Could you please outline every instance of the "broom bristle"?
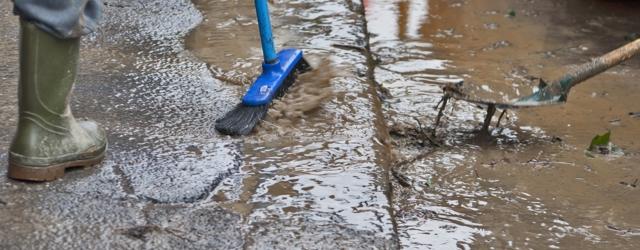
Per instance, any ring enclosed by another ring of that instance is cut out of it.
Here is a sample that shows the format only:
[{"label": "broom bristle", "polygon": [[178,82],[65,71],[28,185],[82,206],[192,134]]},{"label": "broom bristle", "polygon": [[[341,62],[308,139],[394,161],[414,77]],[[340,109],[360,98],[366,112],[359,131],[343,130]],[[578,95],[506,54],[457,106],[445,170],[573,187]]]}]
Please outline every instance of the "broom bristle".
[{"label": "broom bristle", "polygon": [[215,127],[220,133],[228,135],[246,135],[250,133],[253,129],[266,114],[268,110],[268,105],[254,106],[248,106],[241,103],[237,105],[234,109],[229,112],[223,117],[217,120]]},{"label": "broom bristle", "polygon": [[[228,135],[248,135],[266,115],[270,104],[255,106],[248,106],[240,103],[232,110],[216,121],[215,127],[220,133]],[[297,75],[312,70],[310,65],[303,57],[293,70],[286,78],[277,91],[274,98],[279,98],[285,95],[291,85],[295,82]]]}]

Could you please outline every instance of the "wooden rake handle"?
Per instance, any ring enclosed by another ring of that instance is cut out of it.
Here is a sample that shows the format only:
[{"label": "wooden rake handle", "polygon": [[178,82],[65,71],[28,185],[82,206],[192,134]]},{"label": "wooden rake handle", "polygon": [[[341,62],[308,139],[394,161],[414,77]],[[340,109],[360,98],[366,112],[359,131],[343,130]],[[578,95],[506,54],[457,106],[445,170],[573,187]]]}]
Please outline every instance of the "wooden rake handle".
[{"label": "wooden rake handle", "polygon": [[605,71],[610,68],[619,64],[631,58],[640,52],[640,39],[638,39],[626,45],[608,53],[600,57],[594,58],[590,62],[582,64],[578,66],[557,80],[553,82],[552,87],[554,87],[566,94],[574,86],[584,81]]}]

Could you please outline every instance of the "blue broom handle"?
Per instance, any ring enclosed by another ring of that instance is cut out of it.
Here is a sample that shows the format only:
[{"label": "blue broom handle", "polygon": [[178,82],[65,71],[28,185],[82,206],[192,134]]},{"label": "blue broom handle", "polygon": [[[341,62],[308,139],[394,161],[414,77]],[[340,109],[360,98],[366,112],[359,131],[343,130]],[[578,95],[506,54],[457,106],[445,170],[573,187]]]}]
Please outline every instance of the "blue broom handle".
[{"label": "blue broom handle", "polygon": [[265,63],[270,64],[277,62],[277,56],[273,38],[271,24],[270,20],[268,7],[267,0],[255,0],[255,5],[261,39],[262,46],[262,50],[264,55]]}]

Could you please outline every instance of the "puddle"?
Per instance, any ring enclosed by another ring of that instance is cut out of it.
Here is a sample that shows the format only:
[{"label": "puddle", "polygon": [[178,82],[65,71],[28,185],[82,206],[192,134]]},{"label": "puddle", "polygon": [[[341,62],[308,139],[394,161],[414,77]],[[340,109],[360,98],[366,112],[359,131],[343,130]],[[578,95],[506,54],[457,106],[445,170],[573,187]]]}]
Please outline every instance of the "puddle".
[{"label": "puddle", "polygon": [[[629,115],[638,104],[636,97],[640,91],[636,83],[639,75],[640,60],[634,59],[574,88],[566,105],[508,112],[501,128],[493,130],[494,139],[490,142],[479,140],[469,132],[479,128],[483,120],[484,111],[461,101],[450,103],[435,138],[429,136],[438,111],[434,108],[441,99],[441,84],[463,80],[484,99],[505,100],[532,93],[539,77],[551,79],[566,69],[565,65],[581,63],[627,42],[624,38],[640,29],[637,13],[640,5],[632,1],[500,1],[371,0],[365,1],[372,51],[381,61],[375,70],[375,79],[394,96],[383,103],[386,119],[393,136],[398,165],[392,201],[402,246],[411,249],[525,248],[530,249],[559,248],[637,248],[640,240],[633,236],[640,224],[636,213],[640,192],[631,185],[640,174],[636,163],[639,159],[640,122]],[[584,154],[593,136],[610,129],[615,138],[611,140],[625,150],[625,156],[590,158]],[[443,143],[435,147],[433,141]]]},{"label": "puddle", "polygon": [[[386,162],[389,154],[384,143],[386,137],[375,86],[367,80],[367,58],[362,52],[365,42],[363,18],[354,3],[329,1],[297,1],[293,2],[275,2],[270,5],[277,47],[297,47],[304,51],[314,70],[301,75],[283,98],[274,102],[266,118],[253,134],[240,139],[243,150],[243,165],[240,172],[221,184],[211,202],[238,212],[245,220],[250,240],[255,242],[257,248],[282,247],[286,237],[296,239],[288,247],[307,248],[316,246],[358,248],[364,240],[380,248],[394,248],[395,238],[386,191],[387,181]],[[207,63],[217,79],[237,89],[235,95],[238,101],[261,69],[262,55],[257,31],[252,0],[235,0],[222,2],[194,1],[205,17],[205,22],[186,39],[187,47]],[[220,38],[236,37],[243,42],[218,46]]]}]

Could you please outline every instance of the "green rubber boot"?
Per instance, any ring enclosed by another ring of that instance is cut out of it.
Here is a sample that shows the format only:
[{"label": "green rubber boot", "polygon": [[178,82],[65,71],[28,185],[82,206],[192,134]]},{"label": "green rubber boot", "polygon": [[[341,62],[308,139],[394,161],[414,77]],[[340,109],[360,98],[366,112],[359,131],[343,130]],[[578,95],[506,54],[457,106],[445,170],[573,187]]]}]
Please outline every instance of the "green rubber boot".
[{"label": "green rubber boot", "polygon": [[69,107],[69,96],[75,82],[78,60],[80,38],[70,39],[59,39],[41,30],[30,23],[21,20],[20,74],[18,97],[19,101],[19,117],[18,128],[10,149],[9,158],[8,176],[15,179],[34,181],[50,181],[63,176],[66,168],[72,167],[89,166],[100,163],[104,157],[107,146],[105,132],[93,121],[77,121],[73,116]]}]

